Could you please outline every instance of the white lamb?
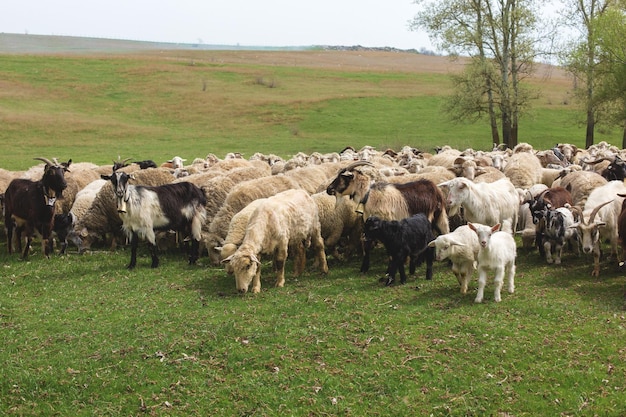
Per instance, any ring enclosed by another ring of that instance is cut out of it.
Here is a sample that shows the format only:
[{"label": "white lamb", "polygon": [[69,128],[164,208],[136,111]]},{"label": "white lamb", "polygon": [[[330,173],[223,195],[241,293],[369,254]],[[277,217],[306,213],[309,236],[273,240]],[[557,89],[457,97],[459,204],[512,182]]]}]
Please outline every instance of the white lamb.
[{"label": "white lamb", "polygon": [[428,246],[435,249],[435,258],[438,262],[449,258],[452,263],[452,270],[456,277],[461,287],[461,294],[466,294],[473,273],[476,268],[478,254],[480,247],[477,235],[469,226],[464,225],[447,234],[440,235],[434,240],[430,242]]},{"label": "white lamb", "polygon": [[494,281],[495,285],[494,296],[494,302],[501,302],[501,291],[505,274],[508,276],[508,292],[513,293],[515,288],[514,283],[516,251],[516,243],[510,232],[500,231],[500,225],[499,223],[492,227],[480,224],[468,223],[468,226],[477,234],[480,245],[480,249],[478,255],[478,267],[479,275],[477,295],[475,299],[476,304],[483,301],[484,290],[486,283],[488,270],[495,270],[495,276]]}]

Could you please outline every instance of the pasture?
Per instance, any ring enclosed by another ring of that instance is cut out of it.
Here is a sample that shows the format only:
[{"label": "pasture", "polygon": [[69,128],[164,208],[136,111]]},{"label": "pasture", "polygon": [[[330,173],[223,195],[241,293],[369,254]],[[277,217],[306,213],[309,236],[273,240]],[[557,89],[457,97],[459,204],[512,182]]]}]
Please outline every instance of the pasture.
[{"label": "pasture", "polygon": [[[591,258],[566,252],[561,265],[549,265],[534,251],[518,250],[515,294],[503,292],[502,303],[494,303],[492,282],[487,283],[484,304],[474,304],[476,278],[464,297],[446,262],[435,264],[433,281],[425,281],[423,267],[403,285],[384,288],[378,281],[386,266],[383,250],[376,249],[369,274],[360,275],[358,257],[342,261],[329,256],[329,274],[325,277],[310,269],[296,280],[288,275],[285,288],[274,288],[270,262],[264,262],[261,294],[237,295],[233,278],[204,260],[192,267],[176,249],[163,254],[159,268],[153,271],[145,244],[141,246],[136,270],[127,271],[128,247],[112,252],[101,246],[81,256],[72,245],[67,255],[44,259],[37,244],[28,262],[7,254],[4,233],[0,245],[0,327],[2,334],[0,412],[6,415],[303,416],[426,415],[475,416],[626,416],[626,320],[624,311],[626,279],[614,260],[603,259],[599,278],[591,278]],[[257,151],[289,157],[299,151],[335,152],[348,145],[398,148],[406,143],[428,151],[438,145],[491,149],[486,126],[451,124],[440,111],[441,95],[449,88],[445,70],[455,66],[441,58],[407,54],[372,52],[151,51],[120,55],[4,55],[1,76],[0,168],[26,171],[37,156],[107,164],[118,157],[164,161],[177,154],[187,159],[234,151],[249,156]],[[566,76],[538,77],[532,83],[543,93],[520,130],[520,140],[546,149],[557,142],[584,143],[584,128],[577,124]],[[597,139],[619,143],[620,132],[600,132]]]}]

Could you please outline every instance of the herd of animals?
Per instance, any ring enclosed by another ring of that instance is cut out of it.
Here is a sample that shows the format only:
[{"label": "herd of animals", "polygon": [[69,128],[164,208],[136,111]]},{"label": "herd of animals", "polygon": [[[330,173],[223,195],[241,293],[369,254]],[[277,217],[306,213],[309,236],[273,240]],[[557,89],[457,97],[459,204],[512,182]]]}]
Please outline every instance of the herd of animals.
[{"label": "herd of animals", "polygon": [[430,153],[408,146],[398,150],[379,151],[369,145],[357,150],[351,147],[335,153],[298,153],[289,159],[258,153],[247,158],[231,152],[221,159],[212,154],[188,162],[178,156],[160,165],[150,160],[132,162],[120,158],[107,166],[38,157],[41,163],[22,173],[0,169],[0,190],[9,254],[16,248],[23,258],[28,257],[33,237],[40,236],[43,255],[51,255],[57,241],[63,254],[71,243],[82,253],[98,242],[114,249],[117,244],[129,242],[131,249],[129,270],[137,266],[137,250],[140,240],[149,244],[152,268],[159,267],[159,251],[171,245],[185,247],[190,265],[204,255],[212,265],[222,265],[234,277],[238,292],[261,291],[261,256],[270,256],[276,276],[276,286],[284,286],[286,259],[292,260],[294,276],[303,273],[308,255],[315,256],[313,266],[323,273],[328,273],[327,255],[340,259],[351,256],[362,256],[361,273],[369,270],[371,251],[381,244],[389,258],[384,283],[392,286],[398,273],[401,283],[406,283],[406,263],[412,275],[419,264],[426,262],[426,280],[432,277],[433,262],[447,260],[465,295],[475,270],[479,270],[476,302],[482,302],[488,274],[494,274],[494,300],[499,303],[505,276],[509,293],[513,293],[518,234],[523,248],[535,248],[548,263],[560,264],[563,249],[593,256],[592,276],[599,276],[603,244],[610,243],[610,253],[623,266],[626,243],[626,211],[622,208],[626,196],[624,151],[603,142],[582,150],[565,142],[547,150],[537,150],[525,142],[510,150],[495,146],[492,151],[459,150],[446,146]]}]

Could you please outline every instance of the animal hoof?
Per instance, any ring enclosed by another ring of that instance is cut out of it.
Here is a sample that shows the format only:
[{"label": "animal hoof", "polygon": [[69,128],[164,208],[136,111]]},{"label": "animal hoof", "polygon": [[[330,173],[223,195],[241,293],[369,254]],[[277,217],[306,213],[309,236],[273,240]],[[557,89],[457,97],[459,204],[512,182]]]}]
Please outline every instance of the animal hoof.
[{"label": "animal hoof", "polygon": [[391,286],[395,280],[393,279],[395,278],[389,277],[388,277],[386,281],[385,286]]}]

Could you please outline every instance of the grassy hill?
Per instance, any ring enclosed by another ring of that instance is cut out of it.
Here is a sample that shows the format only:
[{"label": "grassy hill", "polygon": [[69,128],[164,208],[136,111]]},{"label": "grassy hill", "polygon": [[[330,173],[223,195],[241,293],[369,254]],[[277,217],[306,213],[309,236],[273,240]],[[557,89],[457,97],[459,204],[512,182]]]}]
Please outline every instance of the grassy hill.
[{"label": "grassy hill", "polygon": [[[211,152],[221,156],[230,151],[241,152],[248,156],[257,151],[279,153],[286,157],[300,151],[335,151],[349,145],[356,147],[367,145],[396,148],[407,143],[427,150],[446,144],[460,148],[491,149],[491,141],[486,123],[452,123],[441,110],[442,99],[449,87],[448,72],[458,71],[463,62],[441,57],[394,51],[347,51],[325,50],[288,51],[175,49],[169,45],[59,37],[19,37],[23,41],[9,41],[27,52],[4,54],[1,68],[3,129],[0,133],[0,168],[27,169],[35,155],[105,163],[118,156],[163,161],[177,154],[189,160]],[[569,93],[571,80],[555,67],[541,66],[529,84],[540,93],[530,112],[524,115],[520,127],[520,139],[539,147],[548,147],[557,142],[569,142],[583,146],[585,128],[577,122],[579,115]],[[60,44],[46,53],[26,53],[36,48],[25,44],[34,42],[40,49],[47,42]],[[598,132],[598,139],[617,143],[620,132]],[[10,35],[2,34],[0,40],[5,44]],[[122,52],[122,45],[133,45]]]}]

